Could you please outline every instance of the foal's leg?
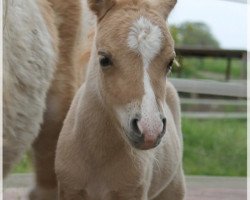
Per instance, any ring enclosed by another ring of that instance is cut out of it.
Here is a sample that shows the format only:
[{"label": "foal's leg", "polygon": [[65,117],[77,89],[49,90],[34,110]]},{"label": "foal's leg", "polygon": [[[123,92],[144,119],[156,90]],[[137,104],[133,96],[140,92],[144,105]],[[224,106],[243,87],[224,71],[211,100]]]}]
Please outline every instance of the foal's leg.
[{"label": "foal's leg", "polygon": [[183,200],[185,196],[185,184],[184,175],[182,170],[180,170],[177,175],[176,175],[172,181],[165,190],[164,190],[155,198],[152,200]]},{"label": "foal's leg", "polygon": [[78,190],[72,190],[68,188],[64,188],[60,186],[60,183],[59,185],[58,190],[59,195],[58,200],[84,200],[88,199],[86,197],[86,193],[85,195],[84,191],[80,190],[76,191]]}]

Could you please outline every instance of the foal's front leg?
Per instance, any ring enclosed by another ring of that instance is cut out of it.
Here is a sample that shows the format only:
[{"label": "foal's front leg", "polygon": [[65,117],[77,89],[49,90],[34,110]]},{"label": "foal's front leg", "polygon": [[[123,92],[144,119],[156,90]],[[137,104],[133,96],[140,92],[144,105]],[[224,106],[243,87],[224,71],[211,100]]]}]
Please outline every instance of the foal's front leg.
[{"label": "foal's front leg", "polygon": [[174,178],[168,186],[155,198],[152,200],[183,200],[185,197],[185,179],[184,174],[182,169],[180,169]]},{"label": "foal's front leg", "polygon": [[118,192],[115,197],[114,195],[113,198],[107,199],[108,200],[138,200],[148,200],[148,191],[147,186],[146,188],[143,184],[143,186],[139,186],[138,188],[131,188],[131,190],[126,190],[122,192]]},{"label": "foal's front leg", "polygon": [[75,190],[67,188],[60,186],[60,184],[58,184],[58,200],[89,200],[86,196],[84,191],[82,190]]},{"label": "foal's front leg", "polygon": [[[113,191],[109,193],[104,197],[103,196],[102,200],[148,200],[147,192],[142,192],[137,190],[136,192],[132,190],[132,191],[127,190],[126,192],[124,191]],[[59,196],[58,200],[94,200],[88,196],[85,190],[75,190],[67,187],[63,187],[59,182],[58,187],[59,193],[58,197]]]}]

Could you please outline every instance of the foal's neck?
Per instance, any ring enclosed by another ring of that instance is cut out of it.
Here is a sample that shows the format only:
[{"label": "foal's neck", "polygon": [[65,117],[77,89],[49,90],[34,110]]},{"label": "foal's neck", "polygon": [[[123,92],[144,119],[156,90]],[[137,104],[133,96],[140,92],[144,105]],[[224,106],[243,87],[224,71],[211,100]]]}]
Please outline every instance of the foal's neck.
[{"label": "foal's neck", "polygon": [[106,162],[111,159],[113,159],[119,154],[124,153],[128,145],[126,143],[122,138],[122,134],[112,118],[112,115],[108,111],[104,104],[102,103],[100,98],[93,89],[87,87],[84,94],[82,101],[84,106],[81,120],[82,122],[81,126],[83,143],[85,144],[88,152],[92,159],[90,160],[95,160],[98,162]]}]

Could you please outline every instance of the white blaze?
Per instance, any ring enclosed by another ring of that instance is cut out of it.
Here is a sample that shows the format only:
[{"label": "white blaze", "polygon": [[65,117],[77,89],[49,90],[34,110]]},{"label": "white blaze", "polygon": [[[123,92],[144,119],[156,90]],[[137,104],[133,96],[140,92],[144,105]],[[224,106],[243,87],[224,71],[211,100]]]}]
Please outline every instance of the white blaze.
[{"label": "white blaze", "polygon": [[135,21],[129,33],[128,40],[128,46],[133,50],[141,55],[143,61],[144,69],[144,89],[145,93],[143,97],[141,109],[142,109],[142,119],[143,123],[151,133],[158,128],[159,129],[162,124],[159,120],[159,112],[157,106],[155,95],[151,84],[149,75],[147,70],[151,62],[156,56],[160,52],[163,36],[161,30],[158,26],[154,25],[151,21],[142,16],[136,21]]}]

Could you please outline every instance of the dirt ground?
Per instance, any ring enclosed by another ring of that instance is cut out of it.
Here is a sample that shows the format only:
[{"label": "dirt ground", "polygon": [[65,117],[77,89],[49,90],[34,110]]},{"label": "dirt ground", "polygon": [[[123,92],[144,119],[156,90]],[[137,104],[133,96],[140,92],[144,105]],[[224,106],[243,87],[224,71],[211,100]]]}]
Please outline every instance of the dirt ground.
[{"label": "dirt ground", "polygon": [[[187,195],[186,200],[247,200],[247,178],[239,178],[217,177],[211,177],[191,176],[186,177],[187,183]],[[28,200],[27,195],[32,186],[33,180],[32,174],[15,174],[8,177],[4,182],[4,186],[3,199],[6,200]]]}]

